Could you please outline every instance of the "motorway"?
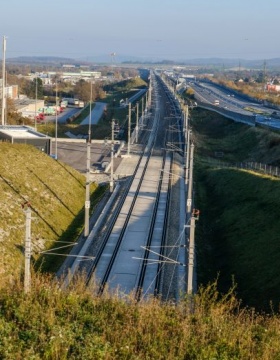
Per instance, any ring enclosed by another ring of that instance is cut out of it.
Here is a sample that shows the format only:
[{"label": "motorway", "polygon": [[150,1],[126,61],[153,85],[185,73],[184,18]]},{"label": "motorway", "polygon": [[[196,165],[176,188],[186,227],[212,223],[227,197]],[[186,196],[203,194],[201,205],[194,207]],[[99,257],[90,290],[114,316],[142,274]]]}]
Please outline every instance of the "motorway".
[{"label": "motorway", "polygon": [[219,112],[226,116],[225,112],[228,111],[237,114],[246,115],[247,117],[251,117],[251,125],[262,126],[268,129],[280,130],[280,119],[273,116],[279,111],[252,100],[249,100],[241,95],[236,94],[236,92],[225,89],[213,83],[202,81],[199,82],[189,81],[186,86],[194,90],[196,99],[201,106],[207,107],[207,104],[211,106],[211,110]]},{"label": "motorway", "polygon": [[[251,115],[255,112],[256,113],[262,113],[268,115],[274,111],[266,107],[259,103],[251,101],[246,99],[241,96],[236,95],[233,91],[223,89],[215,84],[206,82],[192,82],[188,84],[195,91],[195,95],[197,99],[203,102],[208,103],[214,105],[215,100],[219,100],[219,107],[246,115]],[[251,111],[247,110],[249,107]]]}]

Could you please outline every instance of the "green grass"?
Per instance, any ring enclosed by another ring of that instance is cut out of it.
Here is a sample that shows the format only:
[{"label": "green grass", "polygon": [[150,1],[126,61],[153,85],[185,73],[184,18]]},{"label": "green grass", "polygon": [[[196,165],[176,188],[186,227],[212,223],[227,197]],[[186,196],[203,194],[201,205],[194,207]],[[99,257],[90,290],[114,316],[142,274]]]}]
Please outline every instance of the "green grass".
[{"label": "green grass", "polygon": [[[86,287],[84,277],[78,277],[64,290],[53,278],[32,272],[30,293],[24,295],[22,280],[16,275],[21,269],[22,254],[19,249],[22,245],[24,216],[20,204],[26,199],[30,200],[35,218],[32,223],[32,230],[37,241],[49,238],[68,238],[67,232],[76,229],[75,219],[79,218],[84,200],[84,177],[69,167],[48,157],[29,146],[0,144],[0,171],[1,233],[2,259],[0,291],[0,359],[57,359],[138,360],[142,359],[183,360],[280,360],[280,316],[278,310],[280,284],[278,279],[279,257],[279,180],[250,172],[213,166],[210,161],[217,150],[224,152],[225,159],[246,159],[254,155],[260,162],[268,157],[267,152],[273,150],[274,162],[278,161],[279,143],[277,135],[260,130],[238,125],[208,112],[193,111],[192,121],[195,143],[195,181],[196,205],[202,212],[196,227],[196,246],[198,263],[198,281],[205,284],[194,297],[183,297],[177,304],[151,299],[137,304],[132,296],[121,297],[106,293],[101,297],[96,295],[95,287]],[[263,310],[269,310],[269,298],[275,302],[274,313],[258,313],[244,305],[255,305]],[[7,276],[7,272],[14,275],[3,282],[3,275]],[[238,283],[233,286],[232,275]]]},{"label": "green grass", "polygon": [[[58,257],[39,256],[40,251],[57,246],[55,241],[59,240],[75,242],[82,229],[82,225],[85,190],[85,177],[65,164],[55,160],[31,146],[16,144],[0,143],[0,236],[3,258],[1,269],[2,279],[12,277],[21,273],[23,266],[23,250],[25,235],[25,215],[20,205],[27,200],[31,203],[32,215],[32,224],[33,262],[36,268],[40,268],[42,261],[46,269],[56,270],[59,263]],[[99,189],[97,192],[97,185],[93,184],[91,191],[95,193],[94,197],[100,196]]]},{"label": "green grass", "polygon": [[158,300],[149,300],[143,303],[136,303],[130,295],[122,299],[106,294],[102,297],[93,296],[94,288],[85,288],[83,279],[78,278],[71,288],[61,291],[59,284],[39,276],[33,276],[32,281],[32,291],[25,296],[21,285],[17,283],[0,291],[0,359],[74,359],[121,360],[125,359],[200,360],[218,359],[239,360],[267,360],[280,359],[280,318],[276,315],[269,317],[257,314],[250,310],[241,310],[233,290],[222,297],[218,294],[215,283],[202,290],[192,299],[183,299],[175,307],[173,303],[163,303]]},{"label": "green grass", "polygon": [[204,112],[194,113],[193,126],[195,130],[196,156],[195,162],[196,194],[196,206],[200,208],[202,214],[197,225],[197,235],[198,267],[199,281],[205,284],[219,275],[219,290],[226,292],[234,278],[238,285],[238,293],[244,304],[268,311],[270,311],[270,301],[272,301],[274,308],[278,310],[280,298],[280,280],[279,276],[280,246],[279,238],[280,228],[279,216],[280,178],[273,178],[256,173],[229,168],[221,168],[217,166],[216,151],[222,151],[224,155],[220,162],[235,162],[252,160],[265,163],[270,157],[271,163],[279,163],[280,155],[279,141],[280,136],[261,129],[248,127],[240,124],[235,124],[218,116]]}]

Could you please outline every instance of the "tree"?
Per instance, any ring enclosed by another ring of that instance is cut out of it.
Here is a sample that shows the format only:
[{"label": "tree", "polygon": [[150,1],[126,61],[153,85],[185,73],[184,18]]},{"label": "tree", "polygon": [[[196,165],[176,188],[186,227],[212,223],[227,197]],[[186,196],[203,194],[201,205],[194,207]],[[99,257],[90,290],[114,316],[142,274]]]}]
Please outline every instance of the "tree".
[{"label": "tree", "polygon": [[[6,123],[9,125],[24,125],[22,124],[32,125],[32,120],[25,118],[20,114],[16,111],[15,105],[13,100],[11,98],[7,97],[6,100]],[[0,106],[2,102],[0,100]]]},{"label": "tree", "polygon": [[189,98],[193,99],[194,97],[195,92],[194,91],[192,88],[188,88],[187,91],[185,91],[186,96]]},{"label": "tree", "polygon": [[265,74],[262,72],[261,71],[258,75],[257,79],[256,80],[257,83],[264,83],[265,81]]},{"label": "tree", "polygon": [[[83,101],[88,102],[89,102],[91,98],[93,102],[96,98],[96,91],[95,84],[90,85],[92,84],[91,83],[82,79],[77,82],[74,88],[74,93],[76,97]],[[92,89],[91,91],[91,87],[92,85]],[[91,97],[91,93],[92,91],[92,95]]]},{"label": "tree", "polygon": [[[36,95],[36,86],[37,88],[37,98],[39,99],[43,99],[43,83],[41,79],[39,78],[34,78],[33,80],[27,83],[25,88],[24,89],[25,94],[30,98],[31,98],[35,99]],[[37,82],[37,86],[36,84]]]}]

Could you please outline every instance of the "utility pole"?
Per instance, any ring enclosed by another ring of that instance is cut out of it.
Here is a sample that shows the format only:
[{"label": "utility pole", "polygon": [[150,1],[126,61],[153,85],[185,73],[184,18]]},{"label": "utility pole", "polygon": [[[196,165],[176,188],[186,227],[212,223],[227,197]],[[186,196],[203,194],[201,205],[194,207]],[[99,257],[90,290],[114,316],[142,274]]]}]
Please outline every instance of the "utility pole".
[{"label": "utility pole", "polygon": [[189,247],[188,268],[188,273],[187,292],[188,294],[192,294],[197,289],[194,289],[194,272],[195,252],[195,221],[198,220],[199,216],[199,210],[194,210],[191,217],[190,222],[190,226]]},{"label": "utility pole", "polygon": [[193,182],[193,166],[194,148],[194,144],[192,143],[190,147],[191,147],[190,156],[190,163],[189,172],[188,187],[187,206],[187,215],[190,215],[192,206],[192,200]]},{"label": "utility pole", "polygon": [[186,105],[185,110],[185,126],[186,132],[188,129],[188,122],[189,110],[188,105]]},{"label": "utility pole", "polygon": [[187,132],[187,144],[186,155],[185,172],[185,181],[186,187],[189,181],[189,170],[190,164],[189,166],[190,150],[190,141],[191,135],[191,131],[190,128]]},{"label": "utility pole", "polygon": [[138,143],[138,139],[139,125],[139,104],[137,101],[136,106],[136,143]]},{"label": "utility pole", "polygon": [[145,108],[144,104],[145,98],[143,95],[142,100],[142,106],[141,121],[141,125],[143,128],[145,121],[145,113],[144,108]]},{"label": "utility pole", "polygon": [[35,116],[34,123],[35,131],[37,131],[37,98],[38,88],[37,81],[37,77],[36,75],[35,91]]},{"label": "utility pole", "polygon": [[57,138],[58,126],[58,122],[57,107],[58,107],[57,102],[57,80],[55,81],[56,91],[56,102],[55,100],[56,108],[55,125],[55,159],[56,161],[58,157],[57,144]]},{"label": "utility pole", "polygon": [[266,60],[264,60],[263,69],[263,76],[264,88],[265,90],[266,80],[266,67],[267,63],[266,65]]},{"label": "utility pole", "polygon": [[[187,222],[190,218],[189,242],[188,261],[188,278],[187,293],[191,295],[194,291],[194,274],[195,252],[195,222],[199,217],[199,210],[194,209],[192,211],[192,203],[193,181],[193,169],[194,147],[193,142],[190,147],[190,161],[189,174],[188,185],[187,208]],[[189,130],[188,132],[188,138],[189,136]]]},{"label": "utility pole", "polygon": [[91,113],[92,93],[92,82],[91,80],[90,98],[90,102],[89,123],[88,133],[87,146],[87,152],[86,173],[86,186],[85,207],[85,216],[84,233],[84,237],[87,237],[89,234],[89,222],[90,202],[90,175],[91,155]]},{"label": "utility pole", "polygon": [[183,131],[185,140],[184,153],[185,158],[186,160],[187,144],[188,128],[188,106],[187,104],[184,108],[184,113],[183,111],[184,117],[184,122]]},{"label": "utility pole", "polygon": [[151,94],[152,92],[151,81],[149,87],[148,93],[149,91],[148,100],[148,106],[152,105],[151,104]]},{"label": "utility pole", "polygon": [[2,66],[2,111],[1,115],[2,121],[2,126],[6,125],[5,124],[5,111],[6,105],[5,88],[5,72],[6,74],[5,65],[6,47],[6,38],[7,37],[3,36],[3,49]]},{"label": "utility pole", "polygon": [[30,204],[29,202],[25,202],[22,206],[26,216],[26,221],[25,242],[25,262],[24,283],[24,292],[27,293],[30,291],[31,275],[30,271],[31,251],[31,211]]},{"label": "utility pole", "polygon": [[131,129],[131,103],[129,103],[128,106],[129,113],[128,114],[128,141],[127,152],[127,156],[130,156],[130,145]]},{"label": "utility pole", "polygon": [[111,149],[111,168],[110,185],[110,192],[112,193],[114,189],[114,130],[115,122],[113,118],[112,122],[112,126]]}]

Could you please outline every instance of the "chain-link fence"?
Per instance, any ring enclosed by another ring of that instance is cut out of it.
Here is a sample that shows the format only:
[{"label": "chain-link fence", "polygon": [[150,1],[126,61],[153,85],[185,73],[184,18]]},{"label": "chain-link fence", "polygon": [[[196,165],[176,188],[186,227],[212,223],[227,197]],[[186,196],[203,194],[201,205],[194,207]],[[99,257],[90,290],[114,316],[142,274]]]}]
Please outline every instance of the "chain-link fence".
[{"label": "chain-link fence", "polygon": [[277,177],[280,177],[280,168],[276,166],[269,165],[257,162],[248,162],[230,163],[215,159],[208,159],[208,164],[209,162],[212,166],[221,167],[234,168],[241,169],[245,169],[250,170],[264,174]]}]

